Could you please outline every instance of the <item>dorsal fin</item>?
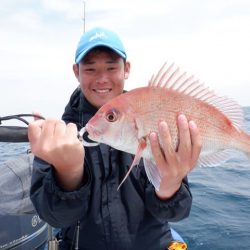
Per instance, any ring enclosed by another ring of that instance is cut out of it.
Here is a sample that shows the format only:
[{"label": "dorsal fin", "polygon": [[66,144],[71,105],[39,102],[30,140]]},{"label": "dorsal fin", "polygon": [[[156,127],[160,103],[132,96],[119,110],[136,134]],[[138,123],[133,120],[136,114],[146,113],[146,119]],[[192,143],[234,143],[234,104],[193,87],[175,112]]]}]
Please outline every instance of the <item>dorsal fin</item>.
[{"label": "dorsal fin", "polygon": [[216,94],[197,79],[196,80],[193,75],[189,76],[188,77],[186,72],[181,72],[180,68],[173,63],[165,63],[158,72],[155,77],[154,74],[147,85],[150,87],[154,87],[165,88],[193,97],[209,104],[213,106],[225,114],[232,122],[236,127],[241,127],[243,123],[243,112],[241,106],[235,101],[229,98],[225,97],[220,97],[216,95]]}]

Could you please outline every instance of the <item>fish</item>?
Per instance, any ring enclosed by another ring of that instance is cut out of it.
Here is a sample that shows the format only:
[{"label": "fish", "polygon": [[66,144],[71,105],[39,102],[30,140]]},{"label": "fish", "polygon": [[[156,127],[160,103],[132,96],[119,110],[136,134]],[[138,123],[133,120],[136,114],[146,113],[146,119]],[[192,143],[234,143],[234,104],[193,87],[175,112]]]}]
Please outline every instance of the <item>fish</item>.
[{"label": "fish", "polygon": [[[161,175],[156,165],[151,149],[148,136],[153,131],[158,134],[158,124],[160,120],[167,121],[172,139],[173,147],[177,149],[179,140],[178,136],[177,117],[180,114],[184,114],[190,122],[190,119],[197,124],[202,138],[202,149],[197,164],[201,166],[213,166],[223,162],[230,158],[231,150],[238,150],[244,152],[250,159],[250,135],[243,131],[242,127],[244,120],[242,107],[235,101],[231,98],[219,96],[198,79],[182,70],[173,63],[165,63],[156,75],[151,78],[147,86],[136,88],[123,93],[104,104],[90,120],[85,126],[89,139],[99,143],[104,143],[116,149],[135,155],[129,170],[118,188],[119,188],[128,176],[134,166],[138,165],[141,158],[143,158],[144,167],[148,178],[157,191],[159,190],[161,181]],[[160,145],[162,145],[161,139],[159,138]]]}]

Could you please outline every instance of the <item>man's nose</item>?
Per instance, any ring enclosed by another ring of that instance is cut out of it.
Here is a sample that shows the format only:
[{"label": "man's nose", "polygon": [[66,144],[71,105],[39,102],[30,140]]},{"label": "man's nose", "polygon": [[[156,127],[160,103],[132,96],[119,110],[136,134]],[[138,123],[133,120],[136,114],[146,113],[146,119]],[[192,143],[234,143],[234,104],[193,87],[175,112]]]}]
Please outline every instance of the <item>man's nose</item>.
[{"label": "man's nose", "polygon": [[98,74],[96,78],[96,83],[102,84],[107,82],[108,80],[107,74],[105,72],[102,72],[98,73]]}]

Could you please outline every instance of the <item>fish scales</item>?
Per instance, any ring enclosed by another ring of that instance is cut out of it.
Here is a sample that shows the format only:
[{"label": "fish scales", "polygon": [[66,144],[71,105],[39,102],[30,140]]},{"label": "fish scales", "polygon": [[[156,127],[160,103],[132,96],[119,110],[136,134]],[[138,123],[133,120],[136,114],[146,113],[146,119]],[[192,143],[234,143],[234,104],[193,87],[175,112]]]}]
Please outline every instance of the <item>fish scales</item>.
[{"label": "fish scales", "polygon": [[[222,113],[218,112],[215,108],[205,104],[202,102],[193,98],[187,97],[182,94],[178,93],[163,88],[145,87],[140,90],[143,94],[139,94],[139,89],[137,94],[133,94],[133,90],[127,93],[127,98],[133,105],[134,112],[138,111],[136,119],[142,121],[138,124],[142,126],[137,128],[142,131],[141,134],[145,136],[152,131],[158,131],[158,124],[159,120],[165,120],[169,125],[171,123],[170,130],[173,141],[174,147],[177,147],[178,141],[178,131],[176,123],[177,115],[182,113],[186,115],[188,119],[196,122],[204,139],[204,150],[210,151],[210,148],[219,148],[215,145],[220,145],[223,140],[227,144],[229,143],[224,131],[231,129],[231,123]],[[211,136],[217,134],[216,138]],[[207,119],[213,117],[215,119]],[[223,148],[224,145],[220,147]]]}]

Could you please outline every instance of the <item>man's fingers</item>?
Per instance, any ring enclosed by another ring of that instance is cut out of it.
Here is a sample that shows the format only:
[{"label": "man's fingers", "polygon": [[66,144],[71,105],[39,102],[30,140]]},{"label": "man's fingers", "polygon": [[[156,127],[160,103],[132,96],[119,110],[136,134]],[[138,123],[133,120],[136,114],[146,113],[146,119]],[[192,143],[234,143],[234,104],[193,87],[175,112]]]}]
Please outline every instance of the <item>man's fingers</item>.
[{"label": "man's fingers", "polygon": [[[173,148],[171,135],[167,124],[165,121],[161,121],[160,123],[159,121],[159,140],[156,133],[151,133],[150,136],[150,140],[152,152],[157,165],[161,173],[165,172],[167,166],[171,166],[176,164],[176,153],[174,148]],[[160,144],[159,142],[160,139]]]},{"label": "man's fingers", "polygon": [[42,115],[38,112],[36,112],[36,111],[31,113],[34,115],[34,119],[35,121],[38,120],[42,119]]},{"label": "man's fingers", "polygon": [[154,158],[156,162],[156,164],[159,168],[164,164],[165,160],[165,159],[162,152],[159,142],[157,134],[158,133],[152,132],[149,134],[149,138],[152,152]]},{"label": "man's fingers", "polygon": [[30,142],[33,143],[34,143],[39,140],[40,136],[41,136],[42,126],[44,122],[44,120],[36,120],[38,121],[31,122],[28,126],[28,137]]},{"label": "man's fingers", "polygon": [[178,152],[181,157],[182,155],[182,158],[184,161],[189,159],[192,151],[192,148],[190,134],[188,122],[186,116],[182,115],[179,115],[177,119],[179,135],[179,139]]},{"label": "man's fingers", "polygon": [[67,126],[66,132],[66,136],[69,135],[71,136],[74,135],[77,137],[78,133],[77,126],[73,123],[68,123]]},{"label": "man's fingers", "polygon": [[202,145],[202,138],[199,132],[199,130],[196,124],[192,121],[190,121],[189,124],[190,132],[192,147],[192,157],[193,165],[195,165],[199,157],[201,151]]},{"label": "man's fingers", "polygon": [[168,124],[164,121],[161,121],[159,124],[159,135],[162,145],[162,149],[166,158],[166,160],[170,160],[171,157],[175,155],[175,150],[173,144],[173,140],[172,140]]},{"label": "man's fingers", "polygon": [[54,129],[54,133],[53,136],[59,139],[65,136],[66,130],[66,125],[64,121],[60,120],[58,121],[56,121],[54,127],[55,125]]}]

